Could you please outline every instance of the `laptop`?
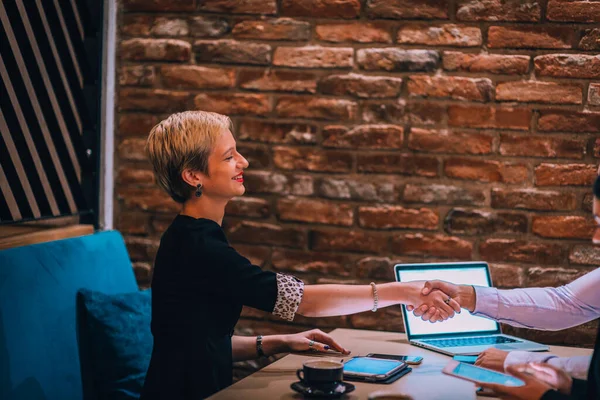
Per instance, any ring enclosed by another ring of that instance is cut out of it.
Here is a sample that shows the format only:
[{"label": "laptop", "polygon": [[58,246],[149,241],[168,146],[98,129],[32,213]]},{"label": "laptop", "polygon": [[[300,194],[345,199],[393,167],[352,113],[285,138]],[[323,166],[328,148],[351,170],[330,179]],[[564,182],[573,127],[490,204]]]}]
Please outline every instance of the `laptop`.
[{"label": "laptop", "polygon": [[[402,309],[406,333],[411,344],[449,355],[476,355],[491,347],[507,351],[517,350],[532,351],[548,351],[548,346],[508,335],[502,334],[500,324],[493,320],[473,315],[468,311],[464,309],[452,318],[443,322],[431,323],[414,316],[412,312],[408,312],[403,304]],[[406,264],[399,264],[394,266],[396,279],[400,282],[408,282],[418,280],[442,280],[458,284],[464,284],[491,287],[492,283],[488,264],[484,262],[454,262],[452,263]]]}]

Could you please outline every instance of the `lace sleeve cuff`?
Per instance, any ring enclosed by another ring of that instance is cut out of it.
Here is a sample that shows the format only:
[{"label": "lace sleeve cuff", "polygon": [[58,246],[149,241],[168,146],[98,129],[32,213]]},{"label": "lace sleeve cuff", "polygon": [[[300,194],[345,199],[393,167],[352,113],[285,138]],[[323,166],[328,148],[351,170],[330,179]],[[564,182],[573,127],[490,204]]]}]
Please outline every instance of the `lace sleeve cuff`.
[{"label": "lace sleeve cuff", "polygon": [[299,279],[293,276],[281,274],[276,274],[277,284],[277,299],[273,311],[273,315],[288,321],[292,321],[303,297],[304,289],[304,283]]}]

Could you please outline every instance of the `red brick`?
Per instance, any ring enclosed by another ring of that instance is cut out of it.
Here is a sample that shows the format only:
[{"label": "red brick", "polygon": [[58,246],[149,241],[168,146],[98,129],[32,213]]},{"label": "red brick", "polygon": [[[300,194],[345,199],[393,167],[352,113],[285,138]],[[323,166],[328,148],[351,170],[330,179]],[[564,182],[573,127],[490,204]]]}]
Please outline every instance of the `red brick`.
[{"label": "red brick", "polygon": [[378,101],[374,102],[362,102],[362,111],[361,118],[364,123],[383,123],[402,124],[405,120],[405,115],[406,103],[404,99],[399,98],[398,100],[391,102]]},{"label": "red brick", "polygon": [[172,88],[186,88],[209,89],[213,89],[230,88],[234,86],[235,82],[235,72],[233,69],[211,68],[189,65],[180,65],[170,66],[162,66],[160,70],[163,84],[167,87]]},{"label": "red brick", "polygon": [[369,172],[421,176],[434,177],[438,176],[438,160],[434,157],[422,157],[405,154],[361,154],[359,153],[357,157],[357,168],[359,172]]},{"label": "red brick", "polygon": [[230,31],[229,23],[223,18],[203,16],[195,16],[190,19],[190,32],[192,37],[209,37],[216,38],[221,37]]},{"label": "red brick", "polygon": [[593,210],[593,202],[594,196],[590,193],[586,193],[582,201],[581,207],[583,211],[590,212],[590,214]]},{"label": "red brick", "polygon": [[266,265],[268,260],[269,262],[271,253],[270,248],[266,247],[251,245],[246,245],[236,244],[235,249],[240,254],[245,257],[253,264],[262,267]]},{"label": "red brick", "polygon": [[448,10],[449,8],[447,0],[397,0],[393,1],[387,0],[371,0],[367,2],[365,10],[369,18],[404,19],[448,19]]},{"label": "red brick", "polygon": [[189,94],[184,92],[169,91],[157,89],[124,88],[119,91],[119,110],[138,110],[165,113],[166,112],[176,112],[189,109]]},{"label": "red brick", "polygon": [[421,96],[445,98],[446,97],[458,100],[468,100],[485,102],[490,101],[493,96],[493,85],[490,79],[486,78],[469,78],[449,76],[434,76],[412,75],[408,82],[408,91],[411,96]]},{"label": "red brick", "polygon": [[399,29],[397,35],[397,42],[407,44],[421,44],[431,46],[448,46],[467,47],[480,46],[482,42],[481,30],[477,27],[452,24],[433,25],[429,23],[413,23],[411,24],[402,24]]},{"label": "red brick", "polygon": [[179,18],[158,17],[154,19],[152,26],[150,30],[150,34],[156,36],[176,37],[183,36],[189,36],[189,26],[187,20]]},{"label": "red brick", "polygon": [[381,229],[392,229],[397,228],[416,229],[435,230],[438,228],[439,216],[435,211],[427,208],[415,209],[404,208],[400,206],[385,205],[370,207],[371,206],[359,207],[358,212],[359,225],[364,228]]},{"label": "red brick", "polygon": [[515,234],[526,233],[528,226],[527,216],[523,214],[497,213],[479,210],[451,209],[444,220],[444,230],[449,233],[463,235],[482,235],[494,233]]},{"label": "red brick", "polygon": [[169,0],[154,0],[150,1],[146,0],[123,0],[121,3],[125,11],[157,11],[161,12],[184,11],[195,11],[195,0],[181,0],[177,1]]},{"label": "red brick", "polygon": [[370,232],[339,230],[313,230],[311,233],[311,249],[322,251],[337,251],[360,252],[380,253],[387,250],[388,238],[388,234]]},{"label": "red brick", "polygon": [[436,68],[439,60],[439,56],[438,52],[430,50],[407,50],[396,48],[369,48],[367,49],[361,49],[357,50],[357,62],[360,68],[366,70],[373,70],[394,71],[398,72],[405,71],[433,72]]},{"label": "red brick", "polygon": [[591,79],[596,78],[600,78],[600,55],[562,54],[549,54],[535,57],[534,61],[535,67],[535,71],[538,76],[546,76],[572,78],[586,78]]},{"label": "red brick", "polygon": [[156,183],[154,174],[152,170],[138,167],[126,166],[122,166],[118,171],[116,181],[120,185],[127,185],[146,186],[155,187]]},{"label": "red brick", "polygon": [[195,108],[199,110],[215,112],[227,115],[237,114],[246,115],[264,115],[270,112],[270,106],[269,99],[266,95],[258,94],[230,93],[222,94],[212,93],[210,94],[199,94],[194,99]]},{"label": "red brick", "polygon": [[600,138],[596,138],[593,145],[593,156],[596,158],[600,158]]},{"label": "red brick", "polygon": [[534,189],[517,189],[493,188],[491,194],[491,205],[495,208],[509,208],[548,211],[571,210],[577,209],[577,201],[575,193],[562,191],[542,191]]},{"label": "red brick", "polygon": [[485,201],[486,197],[483,190],[466,188],[455,186],[436,184],[416,184],[408,183],[404,189],[402,199],[406,202],[431,204],[432,203],[447,205],[483,205]]},{"label": "red brick", "polygon": [[134,66],[123,66],[120,71],[119,78],[119,84],[123,86],[152,86],[155,82],[156,78],[155,71],[153,66],[136,65]]},{"label": "red brick", "polygon": [[392,281],[396,280],[393,271],[394,262],[386,257],[366,257],[358,260],[356,267],[356,273],[358,278],[367,279],[375,279],[386,282]]},{"label": "red brick", "polygon": [[328,21],[327,23],[317,24],[315,28],[315,33],[318,40],[337,43],[342,42],[369,43],[391,43],[390,26],[391,25],[379,22],[363,22],[337,23]]},{"label": "red brick", "polygon": [[527,287],[553,287],[567,284],[578,278],[588,272],[580,269],[572,268],[554,268],[535,267],[527,269]]},{"label": "red brick", "polygon": [[282,0],[281,7],[281,14],[289,16],[293,16],[312,17],[317,16],[320,18],[356,18],[360,13],[361,5],[359,0],[304,0],[300,1],[292,0]]},{"label": "red brick", "polygon": [[547,103],[582,104],[582,89],[580,85],[567,84],[552,82],[526,81],[511,81],[507,82],[498,83],[496,89],[496,99],[502,101],[534,102]]},{"label": "red brick", "polygon": [[302,47],[277,47],[274,53],[273,60],[273,65],[281,66],[307,68],[348,68],[354,65],[353,55],[354,51],[353,48],[312,46],[304,46]]},{"label": "red brick", "polygon": [[445,174],[449,177],[454,178],[487,182],[520,183],[526,182],[528,178],[528,170],[527,165],[495,161],[490,160],[459,158],[450,158],[445,161],[444,170]]},{"label": "red brick", "polygon": [[194,43],[195,58],[197,62],[242,64],[267,65],[271,62],[271,46],[266,44],[260,44],[227,40],[199,40]]},{"label": "red brick", "polygon": [[551,21],[595,22],[600,22],[600,3],[593,1],[561,0],[550,0],[547,6],[546,17]]},{"label": "red brick", "polygon": [[239,143],[237,147],[238,152],[244,156],[248,161],[252,168],[265,168],[270,167],[271,163],[271,155],[269,147],[256,144],[245,143],[243,144]]},{"label": "red brick", "polygon": [[154,21],[154,17],[147,15],[136,15],[124,14],[122,22],[120,27],[122,36],[149,36],[152,25]]},{"label": "red brick", "polygon": [[351,177],[329,177],[323,178],[319,181],[317,190],[321,197],[337,199],[344,199],[356,201],[385,202],[392,202],[396,200],[395,185],[387,178],[380,180],[375,180],[372,178],[360,180],[353,176]]},{"label": "red brick", "polygon": [[180,211],[181,205],[177,203],[169,197],[167,193],[160,189],[156,188],[131,188],[119,187],[117,190],[117,198],[122,201],[127,208],[147,211],[175,213]]},{"label": "red brick", "polygon": [[557,138],[545,136],[527,136],[508,134],[501,134],[500,139],[499,154],[509,156],[549,157],[558,158],[569,158],[582,159],[585,153],[586,147],[586,141],[579,139],[571,139]]},{"label": "red brick", "polygon": [[312,252],[284,249],[274,249],[272,257],[272,266],[275,271],[298,273],[316,273],[321,275],[349,277],[354,263],[354,258],[344,255],[327,252]]},{"label": "red brick", "polygon": [[551,238],[586,239],[591,239],[596,228],[596,224],[591,217],[573,216],[534,216],[532,222],[532,232],[542,237]]},{"label": "red brick", "polygon": [[145,114],[129,114],[121,113],[119,119],[118,132],[119,136],[140,136],[147,137],[151,129],[159,122],[159,118],[155,115]]},{"label": "red brick", "polygon": [[588,91],[588,104],[593,105],[600,106],[600,83],[590,83]]},{"label": "red brick", "polygon": [[350,322],[353,329],[364,329],[379,330],[393,332],[405,332],[402,316],[402,309],[399,307],[388,307],[381,310],[377,313],[370,312],[370,311],[359,313],[349,316]]},{"label": "red brick", "polygon": [[146,39],[136,38],[122,41],[120,47],[120,55],[123,60],[136,61],[189,61],[191,52],[191,45],[187,41],[172,39]]},{"label": "red brick", "polygon": [[531,22],[540,21],[541,17],[541,9],[539,0],[489,0],[485,1],[473,0],[460,0],[457,6],[456,16],[458,20],[467,21],[526,21]]},{"label": "red brick", "polygon": [[298,92],[315,93],[317,86],[316,75],[311,72],[285,71],[268,69],[266,70],[243,70],[238,73],[238,83],[241,88],[262,91],[277,91]]},{"label": "red brick", "polygon": [[565,262],[567,253],[566,248],[559,244],[538,243],[511,239],[488,239],[480,244],[479,253],[483,260],[488,261],[510,261],[528,263],[532,263],[540,265],[549,264],[559,264]]},{"label": "red brick", "polygon": [[[138,286],[142,286],[142,284],[148,284],[148,287],[152,281],[153,269],[151,264],[147,262],[133,262],[132,266],[134,273]],[[144,290],[143,288],[139,290]]]},{"label": "red brick", "polygon": [[447,113],[447,109],[445,105],[431,102],[410,102],[407,108],[409,121],[413,126],[418,125],[439,125],[444,121]]},{"label": "red brick", "polygon": [[269,202],[265,199],[246,197],[239,197],[231,200],[227,205],[225,211],[226,215],[255,218],[267,218],[270,214]]},{"label": "red brick", "polygon": [[127,249],[129,255],[132,261],[149,260],[154,260],[159,246],[159,241],[154,239],[138,237],[125,236],[125,242]]},{"label": "red brick", "polygon": [[245,185],[248,193],[271,193],[281,195],[288,195],[309,196],[314,193],[314,184],[312,176],[306,175],[285,175],[280,173],[269,171],[255,171],[249,170],[244,173]]},{"label": "red brick", "polygon": [[578,48],[584,50],[600,50],[600,28],[596,28],[594,29],[590,29],[584,30],[581,38],[578,45]]},{"label": "red brick", "polygon": [[600,247],[596,246],[587,246],[577,245],[579,246],[574,246],[570,253],[569,259],[570,263],[574,264],[589,265],[596,267],[600,264]]},{"label": "red brick", "polygon": [[293,197],[295,198],[283,198],[278,200],[277,205],[277,210],[278,218],[283,221],[292,221],[313,223],[326,224],[349,226],[353,225],[354,213],[352,206],[341,203],[336,203],[328,201]]},{"label": "red brick", "polygon": [[297,123],[280,123],[268,122],[257,120],[243,120],[239,127],[238,138],[242,140],[247,140],[271,143],[278,143],[301,144],[316,143],[316,126],[307,124]]},{"label": "red brick", "polygon": [[448,106],[448,124],[452,126],[458,126],[478,128],[490,128],[505,129],[528,130],[531,118],[531,110],[506,107],[495,107],[468,105],[469,106],[456,105]]},{"label": "red brick", "polygon": [[596,178],[597,174],[596,175],[597,166],[589,164],[546,164],[545,163],[538,165],[535,169],[535,181],[537,186],[562,186],[566,185],[579,186],[591,186]]},{"label": "red brick", "polygon": [[237,39],[277,40],[292,40],[299,41],[308,39],[310,34],[310,23],[303,21],[298,21],[288,18],[277,18],[279,19],[259,20],[250,20],[242,21],[236,24],[232,31],[233,36]]},{"label": "red brick", "polygon": [[471,256],[473,247],[473,243],[469,241],[461,239],[457,237],[441,235],[442,234],[426,235],[419,233],[415,234],[408,234],[393,237],[391,245],[393,253],[404,255],[419,255],[433,257],[451,258],[463,260],[471,260]]},{"label": "red brick", "polygon": [[118,216],[116,227],[122,234],[135,235],[148,235],[149,231],[149,214],[137,212],[121,212]]},{"label": "red brick", "polygon": [[301,170],[331,172],[348,172],[352,169],[353,158],[352,154],[345,152],[322,150],[307,148],[273,147],[273,162],[277,168],[292,170]]},{"label": "red brick", "polygon": [[277,100],[276,111],[278,116],[283,117],[318,119],[346,121],[355,120],[358,110],[357,102],[347,100],[339,99],[312,97],[282,96]]},{"label": "red brick", "polygon": [[488,154],[492,152],[493,136],[477,133],[469,133],[447,130],[429,130],[417,128],[412,128],[409,135],[408,146],[410,149],[424,152],[443,153],[474,154]]},{"label": "red brick", "polygon": [[495,264],[490,264],[490,269],[493,285],[494,287],[501,288],[516,288],[523,287],[524,276],[522,267],[511,265],[493,263]]},{"label": "red brick", "polygon": [[144,148],[147,142],[146,138],[126,138],[117,142],[117,150],[120,160],[141,161],[147,161],[147,157]]},{"label": "red brick", "polygon": [[543,131],[549,131],[582,132],[600,132],[600,112],[580,112],[572,110],[541,110],[539,119],[538,120],[538,130]]},{"label": "red brick", "polygon": [[276,0],[246,0],[242,1],[236,0],[203,0],[199,2],[199,10],[203,11],[223,13],[252,14],[275,14],[277,11],[277,7]]},{"label": "red brick", "polygon": [[307,243],[306,232],[301,229],[276,225],[262,222],[246,221],[232,221],[228,218],[225,228],[228,239],[233,242],[250,243],[254,244],[282,246],[296,248],[305,248]]},{"label": "red brick", "polygon": [[401,148],[403,139],[403,128],[396,125],[360,125],[350,128],[335,125],[324,127],[322,134],[324,139],[322,145],[326,147],[355,148],[378,149],[388,149]]},{"label": "red brick", "polygon": [[572,48],[576,33],[575,29],[568,27],[547,27],[543,26],[523,27],[495,26],[491,26],[488,31],[488,46],[491,48],[530,48],[553,49],[567,49]]},{"label": "red brick", "polygon": [[401,89],[402,82],[402,78],[368,76],[351,73],[346,75],[331,75],[326,77],[319,82],[319,89],[322,93],[341,96],[349,95],[364,98],[375,98],[398,97]]},{"label": "red brick", "polygon": [[477,54],[447,51],[443,53],[443,66],[445,70],[452,71],[479,72],[497,74],[524,74],[528,72],[530,56],[520,55]]}]

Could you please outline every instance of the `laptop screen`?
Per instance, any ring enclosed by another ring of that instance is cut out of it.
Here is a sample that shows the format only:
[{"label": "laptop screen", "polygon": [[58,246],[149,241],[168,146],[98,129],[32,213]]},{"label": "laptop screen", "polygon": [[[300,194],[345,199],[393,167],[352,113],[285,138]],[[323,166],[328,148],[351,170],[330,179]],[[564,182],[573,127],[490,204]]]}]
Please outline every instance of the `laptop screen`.
[{"label": "laptop screen", "polygon": [[[396,277],[397,281],[406,282],[418,280],[442,280],[458,284],[465,284],[490,287],[491,281],[487,263],[474,263],[414,264],[400,264],[395,266]],[[412,339],[419,337],[424,338],[467,333],[471,334],[492,333],[501,333],[498,323],[489,319],[472,315],[469,311],[463,309],[460,314],[456,314],[454,317],[443,322],[431,323],[414,316],[412,312],[407,312],[403,305],[404,320],[407,334]]]}]

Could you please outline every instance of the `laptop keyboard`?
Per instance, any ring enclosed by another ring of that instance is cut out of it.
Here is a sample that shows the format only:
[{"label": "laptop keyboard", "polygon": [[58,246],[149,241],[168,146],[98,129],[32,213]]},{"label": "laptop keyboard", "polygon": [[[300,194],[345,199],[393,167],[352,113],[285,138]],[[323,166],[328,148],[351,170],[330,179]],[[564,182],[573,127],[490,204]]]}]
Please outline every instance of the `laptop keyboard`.
[{"label": "laptop keyboard", "polygon": [[504,344],[505,343],[516,343],[521,341],[510,338],[502,336],[487,336],[485,337],[471,337],[461,338],[443,339],[439,339],[421,340],[421,342],[443,348],[447,347],[474,346],[481,345]]}]

